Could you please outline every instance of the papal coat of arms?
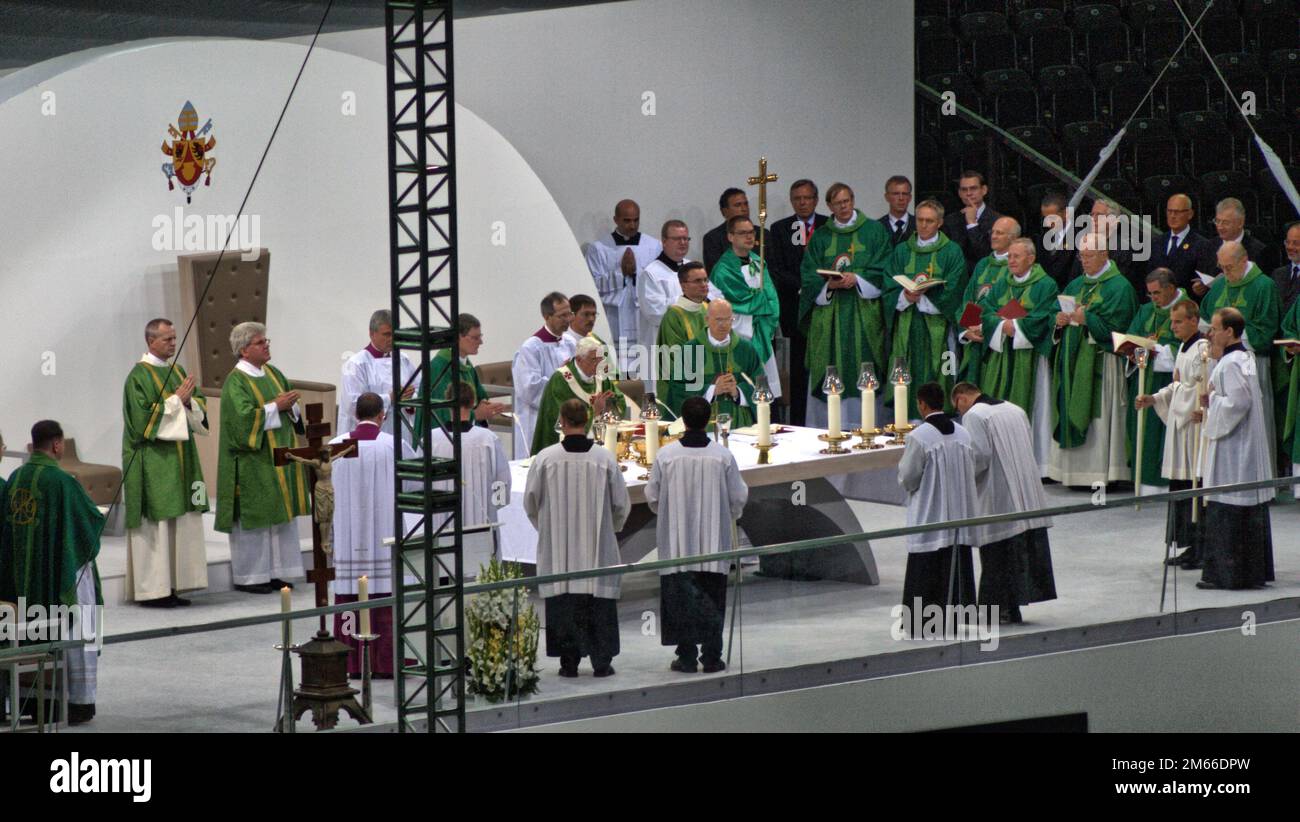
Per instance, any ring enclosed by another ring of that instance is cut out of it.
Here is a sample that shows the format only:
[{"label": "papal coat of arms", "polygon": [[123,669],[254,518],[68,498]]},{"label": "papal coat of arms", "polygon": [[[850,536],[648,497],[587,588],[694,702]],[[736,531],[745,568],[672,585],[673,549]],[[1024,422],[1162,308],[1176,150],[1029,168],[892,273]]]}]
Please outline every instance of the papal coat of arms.
[{"label": "papal coat of arms", "polygon": [[186,195],[187,204],[191,202],[192,194],[198,185],[200,178],[204,178],[204,185],[210,185],[212,172],[217,160],[209,155],[216,144],[215,138],[209,135],[213,124],[209,117],[200,130],[198,126],[198,114],[191,102],[187,101],[181,110],[176,124],[167,126],[170,141],[164,140],[161,151],[172,159],[162,164],[161,171],[167,179],[169,190],[174,190],[177,180]]}]

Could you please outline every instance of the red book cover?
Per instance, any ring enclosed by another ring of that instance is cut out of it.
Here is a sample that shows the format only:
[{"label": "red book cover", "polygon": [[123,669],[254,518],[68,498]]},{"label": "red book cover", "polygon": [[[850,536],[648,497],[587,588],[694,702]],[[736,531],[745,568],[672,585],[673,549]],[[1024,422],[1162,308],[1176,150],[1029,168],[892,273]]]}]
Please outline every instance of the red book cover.
[{"label": "red book cover", "polygon": [[967,303],[959,321],[959,325],[963,328],[977,327],[981,326],[981,322],[982,312],[979,306],[973,302]]},{"label": "red book cover", "polygon": [[1018,300],[1012,299],[996,312],[998,316],[1004,319],[1017,320],[1027,316],[1028,312]]}]

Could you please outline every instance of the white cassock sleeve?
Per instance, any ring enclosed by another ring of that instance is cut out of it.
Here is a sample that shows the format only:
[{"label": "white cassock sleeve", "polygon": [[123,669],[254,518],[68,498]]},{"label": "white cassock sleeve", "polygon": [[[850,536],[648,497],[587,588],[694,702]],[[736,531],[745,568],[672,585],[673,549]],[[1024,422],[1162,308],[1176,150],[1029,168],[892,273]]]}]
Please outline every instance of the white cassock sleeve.
[{"label": "white cassock sleeve", "polygon": [[186,414],[193,433],[205,436],[209,434],[209,430],[205,422],[206,415],[203,409],[198,402],[192,402],[190,406],[186,409]]},{"label": "white cassock sleeve", "polygon": [[651,513],[658,515],[658,505],[662,480],[662,459],[656,459],[651,468],[649,480],[644,488],[644,493],[647,505]]},{"label": "white cassock sleeve", "polygon": [[[342,365],[338,404],[338,432],[350,432],[356,428],[355,404],[360,395],[368,390],[365,379],[360,367],[352,358]],[[390,398],[382,397],[384,404],[384,412],[388,412]]]},{"label": "white cassock sleeve", "polygon": [[971,440],[971,450],[974,467],[974,475],[978,481],[982,481],[991,464],[992,452],[992,445],[986,420],[976,415],[963,415],[962,424],[970,436]]},{"label": "white cassock sleeve", "polygon": [[748,497],[748,487],[743,480],[734,456],[728,453],[729,459],[724,468],[727,483],[732,520],[738,520],[741,516]]},{"label": "white cassock sleeve", "polygon": [[517,352],[512,367],[512,375],[516,399],[529,409],[537,409],[540,405],[541,395],[553,372],[546,370],[545,354],[540,345],[531,344],[526,341]]},{"label": "white cassock sleeve", "polygon": [[1208,438],[1216,440],[1230,436],[1236,428],[1248,415],[1251,409],[1251,394],[1244,374],[1238,363],[1233,363],[1228,367],[1221,368],[1219,375],[1223,385],[1215,387],[1215,392],[1211,399],[1211,414],[1207,414],[1205,434]]},{"label": "white cassock sleeve", "polygon": [[[716,385],[710,385],[703,396],[706,401],[712,403],[715,395]],[[748,403],[743,391],[738,391],[740,399],[738,404],[742,407],[747,407]]]},{"label": "white cassock sleeve", "polygon": [[[915,305],[920,313],[931,314],[938,314],[940,313],[929,298],[923,294]],[[902,291],[899,295],[895,308],[900,313],[912,305],[906,298],[906,292]]]},{"label": "white cassock sleeve", "polygon": [[527,474],[523,503],[524,510],[529,521],[535,529],[538,528],[538,515],[541,507],[543,490],[541,465],[535,456],[532,465]]},{"label": "white cassock sleeve", "polygon": [[637,280],[637,295],[639,310],[644,318],[657,321],[664,315],[676,297],[670,295],[664,280],[659,277],[643,273]]},{"label": "white cassock sleeve", "polygon": [[[1013,320],[1014,334],[1012,340],[1012,350],[1030,349],[1034,346],[1022,332],[1018,320]],[[989,349],[1000,353],[1004,350],[1005,338],[1003,331],[1003,322],[999,321],[995,326],[993,334],[988,343]]]},{"label": "white cassock sleeve", "polygon": [[622,530],[631,510],[631,504],[625,481],[615,462],[611,459],[611,466],[607,472],[607,481],[611,502],[612,526],[614,533]]},{"label": "white cassock sleeve", "polygon": [[1175,369],[1175,348],[1171,345],[1157,345],[1155,350],[1156,354],[1153,366],[1154,371],[1164,373],[1172,373]]},{"label": "white cassock sleeve", "polygon": [[[880,297],[882,293],[880,289],[873,285],[863,277],[856,275],[856,284],[860,297],[864,299],[875,299]],[[815,305],[829,305],[830,301],[828,285],[824,285],[821,291],[815,301]]]},{"label": "white cassock sleeve", "polygon": [[898,471],[898,480],[900,485],[909,495],[915,493],[920,487],[923,478],[926,459],[923,446],[919,445],[915,439],[909,438],[906,442],[904,454],[900,461]]}]

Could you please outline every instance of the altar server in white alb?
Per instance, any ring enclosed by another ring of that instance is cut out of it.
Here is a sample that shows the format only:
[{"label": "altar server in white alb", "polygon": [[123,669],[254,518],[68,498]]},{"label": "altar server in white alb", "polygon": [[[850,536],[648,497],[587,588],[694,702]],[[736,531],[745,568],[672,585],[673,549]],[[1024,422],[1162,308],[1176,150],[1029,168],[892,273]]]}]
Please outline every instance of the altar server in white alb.
[{"label": "altar server in white alb", "polygon": [[514,356],[512,364],[512,378],[514,390],[514,410],[516,422],[514,433],[514,456],[521,458],[529,453],[543,390],[551,376],[574,352],[574,347],[565,337],[573,317],[567,297],[559,292],[550,292],[539,303],[544,325],[523,342]]},{"label": "altar server in white alb", "polygon": [[[381,398],[385,420],[385,432],[398,437],[398,427],[402,428],[401,438],[408,443],[412,440],[407,429],[398,424],[397,416],[391,413],[395,397],[392,381],[393,356],[400,360],[402,385],[409,386],[401,391],[401,398],[411,398],[417,386],[410,382],[415,369],[409,360],[399,352],[394,353],[391,311],[384,309],[374,311],[369,320],[369,343],[343,364],[338,397],[338,432],[345,433],[356,428],[358,421],[354,413],[358,398],[364,393],[373,392]],[[408,422],[414,422],[414,409],[404,409]]]},{"label": "altar server in white alb", "polygon": [[[382,543],[394,535],[394,436],[381,429],[385,419],[383,397],[375,392],[365,392],[358,397],[348,417],[358,420],[354,427],[333,439],[332,443],[353,442],[357,450],[356,458],[338,459],[331,464],[335,498],[333,517],[333,565],[335,577],[331,584],[336,604],[356,602],[359,595],[359,577],[366,576],[371,596],[386,596],[392,593],[391,548]],[[392,678],[394,663],[392,609],[375,609],[370,611],[371,630],[380,637],[371,649],[372,671],[380,678]],[[335,614],[335,635],[353,648],[348,657],[348,674],[358,678],[362,673],[360,645],[344,627],[344,614]]]},{"label": "altar server in white alb", "polygon": [[[660,559],[707,555],[732,550],[733,523],[741,516],[749,494],[732,453],[705,433],[711,412],[710,403],[701,397],[691,397],[682,404],[681,417],[687,427],[683,437],[659,450],[645,492],[648,507],[657,514],[656,535]],[[662,570],[660,580],[661,614],[661,644],[676,646],[676,656],[669,669],[684,673],[696,672],[701,662],[705,673],[716,673],[727,668],[722,658],[728,564],[714,561]]]},{"label": "altar server in white alb", "polygon": [[[991,398],[969,381],[956,384],[951,399],[970,438],[975,471],[975,484],[980,516],[1028,512],[1048,507],[1035,460],[1029,445],[1033,435],[1027,413],[1014,403]],[[1057,598],[1047,528],[1052,527],[1050,518],[1043,517],[974,527],[972,541],[980,546],[981,568],[978,597],[980,606],[998,606],[999,622],[1006,624],[1022,623],[1020,606]]]},{"label": "altar server in white alb", "polygon": [[[661,230],[661,239],[663,250],[659,256],[648,264],[637,280],[637,297],[639,314],[638,339],[646,351],[651,351],[656,343],[661,322],[668,309],[678,301],[683,294],[678,275],[682,265],[690,261],[686,256],[691,239],[688,226],[684,221],[675,219],[665,222]],[[721,292],[709,281],[707,299],[711,300],[721,296]]]},{"label": "altar server in white alb", "polygon": [[[969,433],[942,411],[945,399],[942,388],[936,383],[926,383],[917,389],[916,402],[924,421],[907,436],[905,450],[898,467],[899,483],[908,495],[906,522],[907,526],[960,520],[976,516],[979,508],[975,493],[975,468]],[[903,621],[909,626],[921,622],[919,614],[928,606],[972,606],[976,602],[971,547],[974,536],[968,528],[938,530],[912,534],[907,537],[908,558],[903,593],[903,607],[911,610],[911,618]]]},{"label": "altar server in white alb", "polygon": [[[1199,333],[1199,308],[1192,300],[1182,300],[1170,310],[1171,330],[1180,341],[1175,361],[1172,381],[1153,394],[1135,398],[1135,406],[1140,409],[1153,408],[1165,425],[1165,432],[1161,474],[1170,481],[1168,491],[1190,490],[1197,473],[1196,466],[1199,430],[1194,418],[1199,407],[1199,394],[1208,391],[1209,374],[1217,363],[1209,355],[1210,342]],[[1166,543],[1185,549],[1181,555],[1169,557],[1165,562],[1187,570],[1200,569],[1203,550],[1203,518],[1192,521],[1192,499],[1169,502],[1173,509],[1169,517]]]},{"label": "altar server in white alb", "polygon": [[637,282],[647,266],[664,251],[660,241],[639,232],[640,209],[635,201],[626,198],[616,205],[614,213],[615,229],[609,236],[589,244],[585,253],[586,261],[599,295],[605,307],[614,345],[621,353],[627,344],[638,342]]},{"label": "altar server in white alb", "polygon": [[[524,497],[525,513],[538,531],[537,572],[539,576],[612,566],[621,563],[616,533],[621,530],[632,507],[615,455],[587,438],[588,410],[584,402],[571,398],[559,406],[563,440],[538,452],[529,468]],[[560,677],[577,677],[580,658],[589,655],[595,677],[614,675],[612,660],[620,651],[617,608],[621,578],[611,575],[539,586],[545,605],[546,654],[560,659]]]},{"label": "altar server in white alb", "polygon": [[[449,386],[447,400],[456,398],[459,410],[458,424],[461,432],[461,524],[463,529],[498,523],[498,510],[510,502],[512,479],[504,448],[498,436],[489,429],[474,424],[473,411],[476,401],[473,386],[461,383],[459,396],[452,395],[453,389]],[[463,543],[464,571],[466,578],[476,578],[480,567],[486,565],[494,555],[499,555],[496,529],[465,534]],[[439,429],[433,432],[431,451],[435,458],[452,458],[454,444],[448,432]],[[434,515],[430,528],[437,529],[447,520],[447,514]],[[449,491],[452,483],[448,480],[435,483],[435,488]]]},{"label": "altar server in white alb", "polygon": [[[1213,313],[1210,334],[1212,353],[1218,361],[1210,376],[1210,394],[1205,398],[1203,472],[1206,487],[1265,480],[1275,477],[1268,447],[1268,430],[1254,355],[1240,342],[1246,327],[1243,315],[1234,308],[1222,308]],[[1275,490],[1266,488],[1207,495],[1203,572],[1197,588],[1220,589],[1261,588],[1274,579],[1274,572],[1269,505]]]}]

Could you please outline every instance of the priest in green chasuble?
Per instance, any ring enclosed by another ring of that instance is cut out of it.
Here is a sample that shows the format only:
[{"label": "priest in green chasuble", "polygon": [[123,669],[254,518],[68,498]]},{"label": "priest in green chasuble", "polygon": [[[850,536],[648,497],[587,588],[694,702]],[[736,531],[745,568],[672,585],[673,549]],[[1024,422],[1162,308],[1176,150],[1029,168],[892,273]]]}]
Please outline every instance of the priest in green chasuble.
[{"label": "priest in green chasuble", "polygon": [[771,343],[779,329],[780,315],[779,299],[773,279],[754,251],[755,241],[755,226],[747,216],[735,216],[727,221],[727,237],[730,245],[711,270],[710,279],[730,304],[734,313],[733,333],[751,344],[762,363],[774,397],[781,397],[780,379]]},{"label": "priest in green chasuble", "polygon": [[[875,363],[879,376],[886,366],[885,324],[882,302],[884,274],[892,248],[888,232],[878,221],[868,218],[855,207],[854,192],[844,183],[831,184],[825,198],[833,216],[813,232],[802,260],[799,323],[807,338],[806,360],[811,398],[807,408],[807,422],[810,427],[826,427],[827,408],[822,387],[828,365],[835,366],[844,385],[841,415],[844,422],[856,422],[861,418],[860,396],[856,385],[860,364],[866,360]],[[817,273],[820,269],[839,272],[838,278]]]},{"label": "priest in green chasuble", "polygon": [[1114,353],[1112,333],[1128,330],[1137,309],[1135,290],[1110,258],[1105,237],[1091,232],[1080,239],[1078,254],[1083,273],[1068,284],[1063,295],[1075,301],[1073,312],[1059,311],[1056,318],[1058,345],[1055,354],[1052,385],[1054,433],[1050,456],[1049,477],[1068,486],[1087,486],[1131,479],[1126,450],[1126,387],[1123,370],[1124,359]]},{"label": "priest in green chasuble", "polygon": [[1014,403],[1024,410],[1029,419],[1033,436],[1033,453],[1042,478],[1047,476],[1052,439],[1051,362],[1054,345],[1055,320],[1059,309],[1056,283],[1036,261],[1036,247],[1029,238],[1016,238],[1007,247],[1007,272],[1005,277],[995,280],[982,302],[981,327],[966,329],[966,335],[986,348],[980,368],[980,384],[989,396]]},{"label": "priest in green chasuble", "polygon": [[533,436],[530,454],[535,455],[543,449],[560,441],[560,435],[555,429],[561,407],[566,400],[577,398],[592,409],[588,419],[588,431],[596,417],[610,410],[622,418],[627,412],[626,400],[616,384],[605,372],[605,345],[589,335],[578,341],[576,354],[554,372],[544,388]]},{"label": "priest in green chasuble", "polygon": [[[1300,356],[1300,344],[1293,343],[1280,348],[1276,354],[1278,368],[1283,380],[1277,388],[1281,400],[1278,438],[1282,449],[1280,460],[1281,464],[1291,463],[1291,475],[1300,475],[1300,437],[1296,436],[1297,421],[1300,417]],[[1279,331],[1279,339],[1300,340],[1300,300],[1295,300],[1285,315]],[[1300,486],[1295,486],[1292,492],[1300,499]]]},{"label": "priest in green chasuble", "polygon": [[701,339],[685,344],[683,356],[686,362],[696,364],[673,379],[661,381],[667,390],[660,398],[676,416],[680,416],[682,405],[690,397],[703,397],[713,405],[713,418],[719,413],[731,414],[733,429],[750,425],[755,421],[752,395],[758,378],[764,375],[763,367],[751,345],[734,332],[732,308],[726,299],[716,299],[708,302],[706,330]]},{"label": "priest in green chasuble", "polygon": [[[957,314],[960,319],[968,304],[982,305],[991,292],[995,283],[1007,273],[1008,250],[1012,241],[1020,236],[1021,231],[1019,223],[1013,218],[1004,216],[997,219],[991,227],[990,236],[991,253],[977,262],[971,276],[968,280]],[[980,369],[986,350],[984,343],[977,340],[982,336],[977,333],[972,336],[967,329],[959,324],[955,329],[960,353],[959,380],[978,383],[980,378]],[[978,331],[982,324],[970,326]]]},{"label": "priest in green chasuble", "polygon": [[202,472],[194,437],[209,435],[205,400],[200,389],[179,363],[168,365],[176,350],[177,332],[170,321],[160,318],[147,323],[144,335],[148,350],[133,367],[124,385],[122,458],[127,545],[126,599],[153,607],[168,608],[191,603],[176,593],[208,587],[206,547],[201,514],[209,509],[208,490]]},{"label": "priest in green chasuble", "polygon": [[[1128,329],[1128,334],[1157,340],[1157,348],[1149,353],[1143,390],[1139,392],[1139,372],[1134,351],[1128,353],[1127,451],[1130,469],[1136,471],[1137,412],[1135,401],[1138,395],[1153,395],[1172,382],[1175,363],[1181,342],[1173,331],[1171,309],[1179,302],[1189,299],[1185,291],[1176,285],[1173,272],[1167,268],[1156,268],[1145,277],[1145,288],[1150,299],[1142,304]],[[1161,473],[1165,436],[1165,424],[1155,412],[1149,412],[1146,417],[1143,439],[1142,475],[1140,481],[1148,493],[1159,493],[1168,486],[1168,479]]]},{"label": "priest in green chasuble", "polygon": [[276,467],[273,452],[276,447],[295,448],[298,434],[304,430],[298,393],[280,371],[270,364],[270,343],[263,324],[247,321],[232,328],[230,339],[231,349],[240,359],[222,384],[216,530],[230,535],[231,575],[235,589],[249,593],[270,593],[290,584],[285,580],[304,576],[297,517],[311,513],[306,471],[298,462]]},{"label": "priest in green chasuble", "polygon": [[[894,248],[884,283],[882,302],[891,331],[892,347],[888,361],[876,365],[886,380],[894,362],[900,357],[907,361],[911,378],[907,416],[909,420],[920,419],[914,393],[921,385],[932,382],[939,384],[946,399],[954,383],[957,362],[951,342],[951,332],[964,304],[960,302],[966,286],[966,262],[961,248],[938,230],[943,222],[943,206],[936,201],[927,199],[917,206],[915,212],[916,233]],[[894,279],[897,275],[908,278],[919,287],[914,292]],[[884,391],[884,405],[893,407],[893,391]],[[856,382],[856,371],[848,374]]]},{"label": "priest in green chasuble", "polygon": [[[97,607],[103,604],[97,563],[104,517],[79,482],[59,466],[64,452],[64,432],[56,420],[38,421],[31,430],[31,458],[12,473],[0,494],[0,599],[20,607],[69,608],[53,639],[95,639],[99,628]],[[91,720],[95,714],[98,651],[94,642],[66,652],[69,723],[75,725]]]},{"label": "priest in green chasuble", "polygon": [[1263,422],[1268,435],[1271,465],[1277,465],[1277,452],[1274,393],[1271,357],[1281,318],[1279,290],[1276,282],[1253,261],[1249,260],[1246,249],[1240,241],[1226,241],[1218,248],[1217,261],[1222,271],[1201,301],[1201,333],[1208,334],[1214,311],[1230,306],[1240,312],[1245,319],[1245,331],[1240,342],[1255,357],[1257,374],[1263,398]]}]

